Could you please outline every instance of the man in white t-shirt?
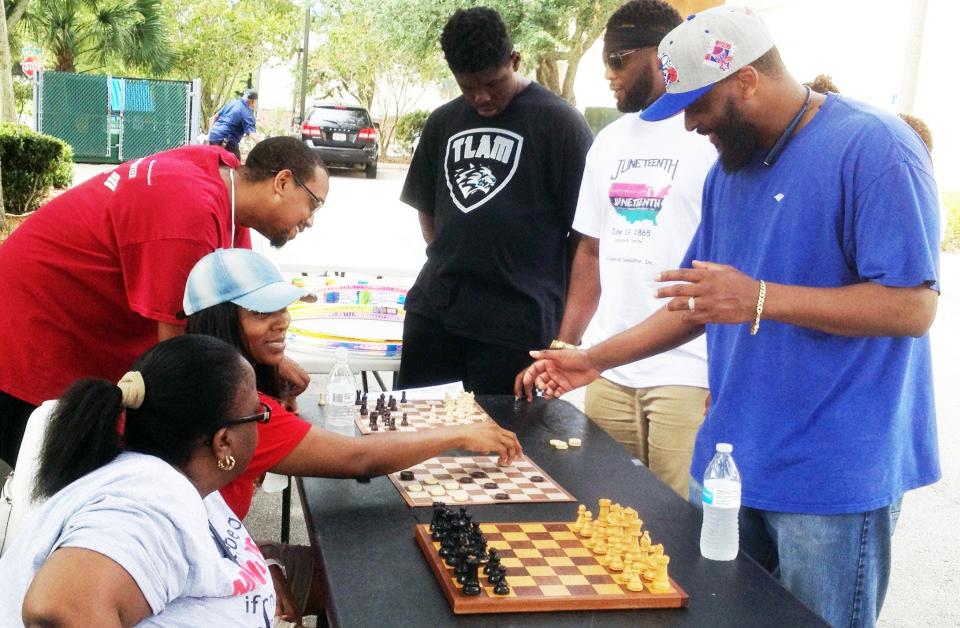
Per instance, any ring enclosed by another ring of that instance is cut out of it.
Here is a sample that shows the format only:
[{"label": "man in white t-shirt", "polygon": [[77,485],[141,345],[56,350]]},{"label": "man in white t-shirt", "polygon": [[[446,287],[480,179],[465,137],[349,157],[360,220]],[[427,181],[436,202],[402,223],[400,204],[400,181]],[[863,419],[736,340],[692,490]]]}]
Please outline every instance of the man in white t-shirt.
[{"label": "man in white t-shirt", "polygon": [[[575,255],[564,315],[554,348],[580,344],[589,322],[586,341],[606,339],[642,321],[663,305],[655,298],[657,273],[678,266],[700,221],[702,187],[707,171],[716,159],[716,151],[705,137],[685,131],[682,115],[657,123],[644,122],[635,114],[656,100],[665,91],[656,46],[682,20],[675,9],[661,0],[631,0],[612,14],[607,23],[604,44],[605,73],[623,116],[599,132],[588,154],[573,226],[582,235]],[[667,353],[607,371],[587,388],[585,413],[680,495],[686,497],[693,443],[704,414],[707,391],[706,348],[703,336]]]}]

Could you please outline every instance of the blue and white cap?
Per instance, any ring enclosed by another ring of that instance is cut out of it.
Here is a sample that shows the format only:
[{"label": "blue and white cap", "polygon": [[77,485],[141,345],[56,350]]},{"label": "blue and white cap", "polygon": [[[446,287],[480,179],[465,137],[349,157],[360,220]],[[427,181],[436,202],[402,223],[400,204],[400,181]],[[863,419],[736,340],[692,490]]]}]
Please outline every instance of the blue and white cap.
[{"label": "blue and white cap", "polygon": [[258,312],[272,312],[280,310],[309,294],[308,290],[294,286],[284,280],[280,273],[268,259],[248,249],[234,248],[230,249],[218,249],[202,258],[195,265],[188,276],[183,301],[183,313],[188,316],[207,308],[226,302],[231,302],[246,309]]},{"label": "blue and white cap", "polygon": [[658,51],[666,92],[640,114],[642,120],[659,121],[677,114],[712,89],[715,84],[755,61],[774,46],[773,39],[757,12],[747,7],[719,6],[691,16],[667,34],[660,43]]}]

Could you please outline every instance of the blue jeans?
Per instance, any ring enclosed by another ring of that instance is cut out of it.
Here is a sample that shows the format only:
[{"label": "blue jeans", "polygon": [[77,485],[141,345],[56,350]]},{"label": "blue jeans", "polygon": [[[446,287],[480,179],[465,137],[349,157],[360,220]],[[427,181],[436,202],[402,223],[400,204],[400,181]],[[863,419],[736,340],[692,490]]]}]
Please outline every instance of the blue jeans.
[{"label": "blue jeans", "polygon": [[[899,514],[901,498],[889,506],[867,512],[841,515],[820,515],[783,513],[741,507],[739,518],[741,549],[778,579],[792,593],[835,627],[875,627],[884,599],[890,574],[892,536]],[[701,484],[691,477],[688,500],[701,509]]]}]

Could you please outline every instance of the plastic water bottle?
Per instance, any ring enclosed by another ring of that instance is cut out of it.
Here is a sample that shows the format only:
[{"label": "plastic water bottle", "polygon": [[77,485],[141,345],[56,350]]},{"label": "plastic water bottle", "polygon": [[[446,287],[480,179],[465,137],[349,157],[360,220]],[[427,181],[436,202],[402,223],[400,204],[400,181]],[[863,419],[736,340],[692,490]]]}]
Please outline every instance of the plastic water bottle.
[{"label": "plastic water bottle", "polygon": [[739,549],[739,539],[738,516],[741,499],[741,479],[731,453],[733,448],[729,443],[717,443],[715,455],[709,464],[704,475],[702,497],[703,518],[700,541],[700,549],[702,556],[710,560],[727,561],[735,559]]},{"label": "plastic water bottle", "polygon": [[356,381],[347,360],[347,349],[340,347],[335,350],[335,364],[328,376],[325,395],[327,426],[329,430],[353,434],[354,405],[356,392]]}]

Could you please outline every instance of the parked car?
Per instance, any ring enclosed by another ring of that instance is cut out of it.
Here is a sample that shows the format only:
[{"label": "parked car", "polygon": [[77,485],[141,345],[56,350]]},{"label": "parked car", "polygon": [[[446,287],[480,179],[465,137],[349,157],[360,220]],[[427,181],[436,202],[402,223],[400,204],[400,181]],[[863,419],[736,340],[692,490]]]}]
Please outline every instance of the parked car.
[{"label": "parked car", "polygon": [[338,105],[314,105],[301,129],[302,140],[320,155],[327,165],[341,167],[360,167],[364,169],[368,179],[375,179],[377,175],[377,163],[379,151],[379,134],[367,110],[361,107]]}]

